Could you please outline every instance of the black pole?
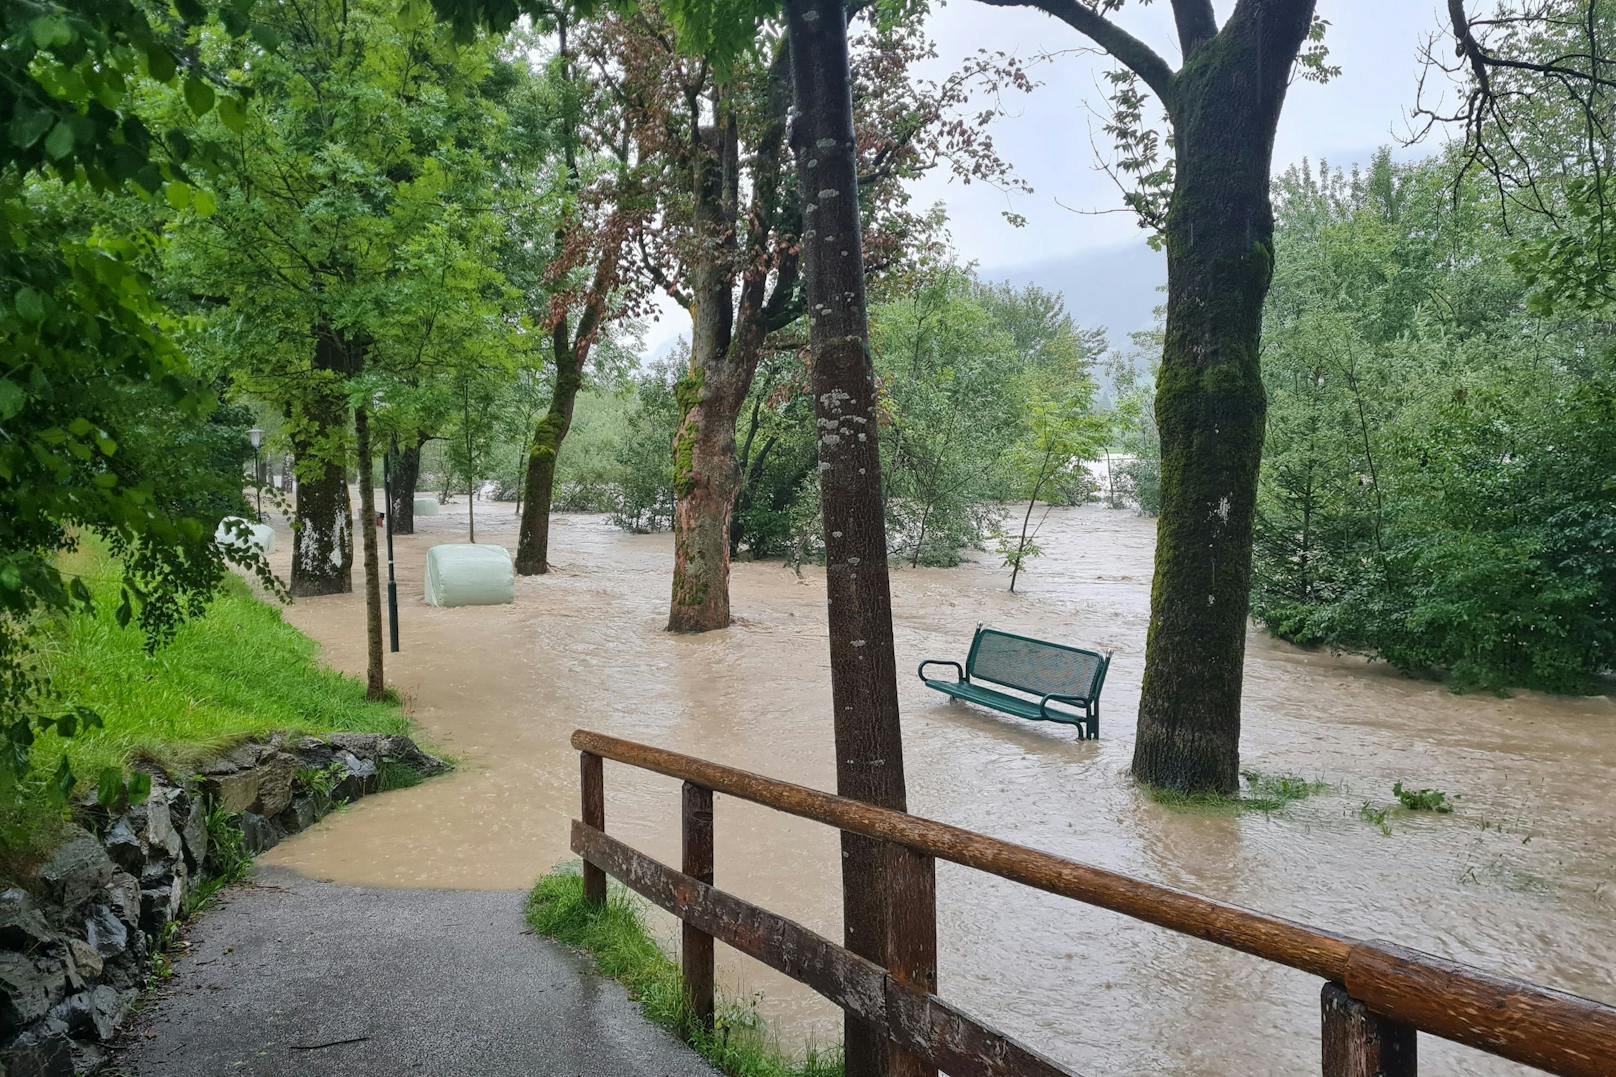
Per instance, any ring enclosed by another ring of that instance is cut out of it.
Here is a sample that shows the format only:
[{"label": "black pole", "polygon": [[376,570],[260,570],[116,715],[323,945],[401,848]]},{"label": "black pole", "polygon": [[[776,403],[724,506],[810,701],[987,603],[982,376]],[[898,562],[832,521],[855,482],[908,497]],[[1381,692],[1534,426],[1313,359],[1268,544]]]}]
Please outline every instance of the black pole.
[{"label": "black pole", "polygon": [[393,521],[394,507],[391,495],[390,474],[390,464],[392,449],[384,454],[384,513],[388,566],[388,591],[390,652],[399,652],[398,606],[393,543]]},{"label": "black pole", "polygon": [[261,452],[259,447],[254,445],[255,459],[255,483],[257,499],[257,522],[263,524],[262,500],[263,474],[260,456]]}]

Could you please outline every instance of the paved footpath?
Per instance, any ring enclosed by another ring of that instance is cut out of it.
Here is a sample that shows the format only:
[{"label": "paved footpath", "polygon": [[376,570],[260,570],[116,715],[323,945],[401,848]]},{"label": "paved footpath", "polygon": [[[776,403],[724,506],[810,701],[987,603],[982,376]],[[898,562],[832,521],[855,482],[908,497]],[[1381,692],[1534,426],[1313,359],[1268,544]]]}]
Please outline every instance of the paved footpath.
[{"label": "paved footpath", "polygon": [[251,883],[232,889],[188,931],[189,949],[175,960],[175,975],[132,1025],[110,1069],[128,1077],[225,1077],[232,1074],[289,1077],[713,1077],[715,1071],[664,1031],[647,1022],[620,986],[595,974],[581,957],[548,940],[525,933],[520,892],[436,891],[341,886],[310,880],[284,869],[260,868]]}]

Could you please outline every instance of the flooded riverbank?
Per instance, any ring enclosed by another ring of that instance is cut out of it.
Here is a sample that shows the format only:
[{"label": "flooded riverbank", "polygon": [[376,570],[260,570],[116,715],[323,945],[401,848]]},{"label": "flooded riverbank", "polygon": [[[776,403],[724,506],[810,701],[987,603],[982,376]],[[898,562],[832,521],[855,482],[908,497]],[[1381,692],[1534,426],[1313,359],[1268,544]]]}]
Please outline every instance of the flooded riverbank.
[{"label": "flooded riverbank", "polygon": [[[1243,762],[1256,771],[1322,780],[1327,790],[1271,816],[1191,813],[1154,804],[1128,781],[1148,613],[1153,524],[1130,513],[1087,507],[1053,512],[1038,541],[1046,550],[1012,596],[993,565],[895,570],[892,585],[911,811],[1053,852],[1349,934],[1380,937],[1609,1001],[1616,1001],[1616,787],[1616,705],[1611,698],[1464,697],[1360,662],[1301,651],[1253,633],[1247,661]],[[423,552],[433,543],[464,540],[464,501],[397,540],[403,652],[389,656],[388,680],[405,694],[425,739],[461,760],[454,776],[362,803],[274,850],[266,860],[340,883],[453,888],[518,888],[567,857],[567,821],[577,813],[577,763],[566,737],[581,725],[822,788],[834,787],[822,574],[765,563],[734,566],[734,627],[694,638],[666,634],[671,538],[625,535],[599,517],[557,516],[552,527],[552,574],[518,579],[515,605],[445,610],[420,603]],[[1086,1074],[1293,1074],[1317,1069],[1317,980],[956,867],[939,865],[940,993]],[[1103,700],[1100,742],[1081,742],[1069,727],[1025,723],[950,703],[908,675],[923,657],[962,659],[976,622],[1115,653]],[[839,938],[838,859],[833,831],[720,797],[715,817],[718,885]],[[667,862],[678,863],[677,782],[607,764],[607,829]],[[762,1007],[792,1037],[838,1038],[837,1014],[816,996],[721,948],[720,981],[733,992],[763,991]],[[287,617],[323,643],[334,666],[363,671],[362,603],[358,595],[302,600]],[[1390,835],[1359,816],[1362,804],[1389,805],[1397,781],[1459,795],[1455,814],[1389,812]],[[1519,1068],[1426,1040],[1422,1073],[1504,1074]],[[477,504],[478,538],[515,546],[511,505]]]}]

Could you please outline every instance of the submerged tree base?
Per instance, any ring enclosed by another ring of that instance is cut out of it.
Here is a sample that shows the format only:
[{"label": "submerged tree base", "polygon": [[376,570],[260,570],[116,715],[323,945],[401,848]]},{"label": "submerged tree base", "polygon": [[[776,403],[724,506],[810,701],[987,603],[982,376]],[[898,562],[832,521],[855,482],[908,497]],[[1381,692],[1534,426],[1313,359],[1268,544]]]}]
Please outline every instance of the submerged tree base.
[{"label": "submerged tree base", "polygon": [[784,1052],[753,1005],[721,996],[717,999],[713,1029],[709,1030],[696,1020],[686,1005],[680,968],[657,944],[646,925],[638,900],[615,886],[605,907],[596,909],[585,901],[582,878],[575,867],[563,867],[541,878],[530,893],[526,917],[535,932],[589,953],[601,973],[624,985],[649,1019],[672,1032],[730,1077],[842,1077],[844,1071],[840,1049],[821,1051],[810,1046],[800,1060]]}]

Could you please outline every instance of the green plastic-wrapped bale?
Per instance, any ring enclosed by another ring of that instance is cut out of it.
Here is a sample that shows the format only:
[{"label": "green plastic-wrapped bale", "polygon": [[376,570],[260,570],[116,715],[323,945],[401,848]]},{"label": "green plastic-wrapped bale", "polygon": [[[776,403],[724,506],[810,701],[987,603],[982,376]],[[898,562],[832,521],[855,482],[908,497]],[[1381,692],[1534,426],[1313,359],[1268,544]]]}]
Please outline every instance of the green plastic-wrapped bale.
[{"label": "green plastic-wrapped bale", "polygon": [[514,602],[514,568],[510,554],[503,546],[482,544],[443,544],[431,548],[428,553],[425,572],[424,597],[427,604],[444,607],[502,604]]},{"label": "green plastic-wrapped bale", "polygon": [[438,515],[440,511],[440,505],[437,497],[430,495],[424,495],[413,498],[413,514],[417,517]]}]

